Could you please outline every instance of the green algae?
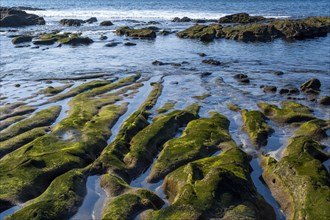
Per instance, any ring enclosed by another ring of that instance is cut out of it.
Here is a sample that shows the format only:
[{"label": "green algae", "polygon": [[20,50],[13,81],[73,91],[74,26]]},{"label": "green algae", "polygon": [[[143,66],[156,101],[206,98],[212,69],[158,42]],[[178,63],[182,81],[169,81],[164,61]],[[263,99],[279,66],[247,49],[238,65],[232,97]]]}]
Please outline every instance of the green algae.
[{"label": "green algae", "polygon": [[311,114],[312,110],[305,106],[301,104],[291,101],[284,101],[282,102],[281,103],[281,108],[275,105],[264,103],[258,103],[258,106],[266,116],[277,122],[282,123],[287,123],[302,122],[312,120],[316,118]]},{"label": "green algae", "polygon": [[38,197],[32,200],[24,207],[20,210],[6,218],[8,220],[23,219],[40,220],[63,219],[67,219],[73,215],[77,210],[80,204],[81,204],[86,193],[86,182],[87,176],[83,169],[73,169],[57,177],[50,185],[45,192]]},{"label": "green algae", "polygon": [[248,133],[252,143],[259,148],[260,146],[264,146],[267,145],[267,141],[268,137],[273,131],[273,129],[267,124],[265,116],[259,111],[249,111],[245,109],[241,111],[243,123],[243,129]]},{"label": "green algae", "polygon": [[166,176],[163,185],[165,192],[168,197],[170,202],[170,206],[158,211],[149,211],[142,216],[142,219],[201,219],[222,218],[228,211],[233,219],[238,219],[238,216],[243,216],[249,219],[253,213],[253,219],[274,219],[275,215],[273,210],[257,192],[250,177],[249,157],[242,151],[236,147],[229,147],[218,156],[197,160],[179,168]]},{"label": "green algae", "polygon": [[2,130],[17,122],[22,120],[26,118],[28,116],[26,115],[18,115],[20,116],[16,116],[10,117],[6,119],[0,121],[0,130]]},{"label": "green algae", "polygon": [[241,108],[237,105],[233,103],[228,103],[227,106],[228,109],[232,111],[237,112],[241,111]]},{"label": "green algae", "polygon": [[325,131],[325,130],[330,128],[328,128],[329,125],[324,121],[319,119],[315,119],[304,123],[296,130],[293,136],[295,137],[306,136],[318,141],[328,136]]},{"label": "green algae", "polygon": [[9,153],[32,141],[37,138],[42,136],[45,135],[48,129],[47,127],[39,127],[25,132],[21,134],[7,140],[0,143],[0,158]]},{"label": "green algae", "polygon": [[52,124],[56,119],[60,113],[61,109],[61,106],[52,106],[52,107],[40,111],[31,116],[31,117],[21,121],[11,126],[4,130],[0,131],[0,141],[4,141],[9,139],[15,136],[27,131],[36,127],[48,126]]},{"label": "green algae", "polygon": [[181,137],[169,140],[164,145],[163,149],[151,170],[150,176],[148,178],[148,182],[157,182],[169,173],[179,167],[189,162],[205,157],[209,156],[216,151],[220,150],[221,146],[231,146],[235,145],[228,131],[229,123],[228,119],[218,113],[212,112],[210,118],[203,118],[190,121],[184,131]]},{"label": "green algae", "polygon": [[39,91],[38,94],[44,94],[46,96],[52,96],[62,92],[66,89],[71,87],[74,85],[72,84],[69,84],[65,85],[57,87],[53,87],[51,86],[46,88]]},{"label": "green algae", "polygon": [[56,42],[62,43],[65,44],[70,44],[74,45],[83,44],[89,44],[93,42],[94,41],[87,37],[82,37],[80,33],[71,33],[55,34],[51,33],[49,34],[43,34],[39,36],[37,41],[34,41],[34,44],[52,44]]},{"label": "green algae", "polygon": [[222,30],[222,26],[218,24],[213,24],[208,26],[204,25],[195,25],[183,31],[177,33],[177,36],[181,38],[199,39],[199,40],[207,42],[214,40],[214,38],[215,38],[221,35]]},{"label": "green algae", "polygon": [[167,112],[172,109],[173,109],[176,103],[177,102],[168,102],[166,103],[161,107],[157,109],[156,110],[157,113],[159,114]]},{"label": "green algae", "polygon": [[152,39],[156,38],[156,34],[155,31],[150,28],[148,28],[134,29],[127,26],[123,26],[116,30],[116,34],[119,35],[125,35],[129,37],[137,38],[141,38],[144,39],[144,38],[148,39]]},{"label": "green algae", "polygon": [[211,96],[211,94],[209,93],[204,93],[203,95],[195,96],[191,97],[198,100],[203,100]]},{"label": "green algae", "polygon": [[282,158],[279,162],[268,156],[268,157],[263,158],[262,165],[264,171],[262,175],[273,195],[280,205],[283,211],[285,212],[287,219],[318,219],[323,220],[330,218],[330,213],[329,209],[330,203],[330,187],[330,175],[322,164],[322,161],[327,160],[328,156],[322,151],[323,146],[309,137],[307,136],[301,136],[299,137],[291,138]]}]

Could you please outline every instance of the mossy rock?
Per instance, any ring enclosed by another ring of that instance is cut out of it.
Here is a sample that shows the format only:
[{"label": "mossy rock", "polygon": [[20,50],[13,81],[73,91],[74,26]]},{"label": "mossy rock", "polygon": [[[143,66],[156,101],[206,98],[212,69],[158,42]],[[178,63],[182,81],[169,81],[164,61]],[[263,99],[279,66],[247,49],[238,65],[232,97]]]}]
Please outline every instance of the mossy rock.
[{"label": "mossy rock", "polygon": [[12,41],[13,44],[17,44],[31,42],[32,40],[32,36],[26,35],[21,35],[23,36],[18,36],[13,38]]},{"label": "mossy rock", "polygon": [[316,219],[325,220],[330,218],[330,212],[329,208],[330,204],[330,187],[330,176],[328,172],[322,164],[323,161],[329,158],[322,150],[323,147],[317,142],[308,137],[302,136],[290,139],[289,144],[284,152],[283,158],[278,162],[270,156],[263,158],[262,165],[264,169],[262,176],[272,193],[275,199],[277,200],[285,214],[287,219]]},{"label": "mossy rock", "polygon": [[6,119],[0,121],[0,130],[2,130],[22,120],[26,118],[28,116],[26,115],[18,115],[20,116],[16,116],[10,117]]},{"label": "mossy rock", "polygon": [[179,38],[183,38],[198,39],[202,41],[207,42],[213,41],[213,40],[221,35],[222,35],[222,26],[218,24],[213,24],[208,26],[204,25],[195,25],[183,31],[177,33],[177,35]]},{"label": "mossy rock", "polygon": [[221,146],[236,146],[231,137],[228,130],[229,124],[229,120],[225,117],[217,113],[213,112],[210,118],[203,118],[194,120],[188,123],[181,137],[170,140],[165,143],[163,148],[152,168],[148,180],[150,182],[156,182],[165,177],[168,173],[189,162],[205,157],[209,156],[219,150]]},{"label": "mossy rock", "polygon": [[329,129],[329,125],[324,121],[319,119],[315,119],[304,123],[296,130],[293,136],[295,137],[306,136],[318,141],[322,140],[322,139],[327,137],[326,130],[327,129]]},{"label": "mossy rock", "polygon": [[170,206],[158,211],[150,211],[144,214],[142,219],[204,219],[221,218],[229,214],[234,219],[238,219],[243,216],[247,219],[275,219],[275,215],[274,211],[270,205],[266,203],[262,196],[258,194],[252,182],[250,175],[250,168],[248,155],[236,147],[230,147],[223,152],[218,156],[203,159],[192,162],[174,171],[166,176],[163,184],[164,190],[169,199]]},{"label": "mossy rock", "polygon": [[76,212],[83,201],[84,197],[86,194],[86,182],[87,176],[82,169],[74,169],[54,179],[54,180],[50,185],[45,192],[38,197],[32,200],[21,209],[15,213],[11,215],[6,218],[8,220],[22,219],[41,220],[68,219]]},{"label": "mossy rock", "polygon": [[126,165],[123,161],[125,154],[129,153],[130,142],[133,137],[143,129],[149,125],[149,123],[147,120],[150,114],[148,110],[152,108],[155,104],[162,91],[163,87],[160,83],[155,83],[151,85],[154,87],[145,101],[139,108],[139,109],[129,116],[124,122],[121,126],[117,136],[116,137],[113,142],[108,145],[103,151],[99,158],[93,163],[93,172],[99,173],[105,172],[110,169],[111,170],[125,176],[128,178],[126,171]]},{"label": "mossy rock", "polygon": [[[168,140],[174,137],[179,127],[181,127],[186,124],[190,121],[197,118],[199,114],[197,114],[199,107],[195,108],[189,107],[185,110],[176,110],[167,114],[162,115],[154,119],[153,123],[144,128],[131,139],[129,148],[130,150],[125,156],[123,160],[129,169],[129,173],[131,178],[135,178],[145,170],[152,162],[154,157],[161,148],[164,143]],[[194,109],[191,112],[189,108]]]},{"label": "mossy rock", "polygon": [[72,84],[69,84],[61,86],[57,87],[54,87],[50,86],[46,88],[39,91],[38,94],[44,94],[46,96],[52,96],[62,92],[66,89],[71,87],[74,85]]},{"label": "mossy rock", "polygon": [[156,38],[156,32],[150,28],[148,28],[134,29],[127,26],[123,26],[116,30],[116,34],[119,35],[125,35],[129,37],[145,39],[152,39]]},{"label": "mossy rock", "polygon": [[228,109],[235,112],[240,112],[241,110],[241,108],[236,104],[232,103],[228,103],[227,106]]},{"label": "mossy rock", "polygon": [[46,109],[42,110],[36,113],[29,118],[28,118],[17,123],[0,132],[0,141],[4,141],[14,137],[22,133],[37,127],[48,126],[50,126],[56,119],[60,113],[61,109],[61,106],[53,106]]},{"label": "mossy rock", "polygon": [[0,143],[0,158],[1,158],[5,155],[13,151],[30,142],[37,138],[42,136],[46,134],[47,130],[48,130],[47,127],[39,127],[25,132],[21,134]]},{"label": "mossy rock", "polygon": [[275,105],[264,103],[258,103],[258,106],[266,116],[277,122],[282,123],[286,123],[303,122],[315,119],[315,117],[311,114],[312,110],[305,106],[296,102],[290,101],[284,101],[282,102],[281,103],[281,108]]},{"label": "mossy rock", "polygon": [[248,23],[264,21],[267,19],[261,16],[250,16],[249,14],[245,13],[238,13],[236,14],[228,15],[220,18],[218,21],[220,23]]},{"label": "mossy rock", "polygon": [[11,117],[24,115],[32,112],[36,110],[36,107],[25,105],[25,103],[21,102],[15,102],[17,103],[13,103],[5,105],[2,107],[0,107],[0,120],[2,121],[6,119]]},{"label": "mossy rock", "polygon": [[131,189],[130,191],[114,198],[107,204],[102,214],[101,220],[114,220],[129,219],[133,219],[136,215],[145,210],[150,209],[159,209],[163,206],[164,202],[157,195],[150,191],[145,189]]},{"label": "mossy rock", "polygon": [[87,45],[93,43],[93,40],[87,37],[82,37],[81,34],[63,33],[65,34],[56,34],[50,33],[52,34],[43,34],[38,37],[38,40],[33,42],[35,44],[40,45],[38,44],[45,45],[52,44],[56,42],[63,43],[63,44],[78,45],[84,44]]},{"label": "mossy rock", "polygon": [[265,115],[259,111],[249,111],[245,109],[241,111],[243,123],[243,128],[248,134],[252,143],[258,148],[262,146],[268,145],[267,144],[268,140],[268,136],[275,131],[267,124]]},{"label": "mossy rock", "polygon": [[161,108],[156,109],[156,112],[160,114],[163,113],[167,112],[172,109],[173,109],[176,103],[177,102],[169,102],[165,103]]}]

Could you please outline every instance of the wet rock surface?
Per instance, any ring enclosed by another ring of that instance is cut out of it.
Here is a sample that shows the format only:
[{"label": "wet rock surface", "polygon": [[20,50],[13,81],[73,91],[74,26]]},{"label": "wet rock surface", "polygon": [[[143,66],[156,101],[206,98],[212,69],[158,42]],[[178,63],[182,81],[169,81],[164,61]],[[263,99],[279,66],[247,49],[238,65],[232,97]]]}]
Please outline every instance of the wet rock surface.
[{"label": "wet rock surface", "polygon": [[0,7],[0,19],[1,17],[0,23],[0,27],[18,27],[34,25],[45,25],[45,21],[44,18],[40,17],[37,15],[33,14],[29,14],[24,11],[18,9],[5,7]]}]

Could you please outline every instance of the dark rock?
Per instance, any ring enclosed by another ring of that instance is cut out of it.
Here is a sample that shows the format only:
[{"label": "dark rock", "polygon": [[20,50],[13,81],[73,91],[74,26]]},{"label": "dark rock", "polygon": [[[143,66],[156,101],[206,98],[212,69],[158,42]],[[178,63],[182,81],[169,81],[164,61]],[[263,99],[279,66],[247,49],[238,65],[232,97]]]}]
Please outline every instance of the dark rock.
[{"label": "dark rock", "polygon": [[263,89],[264,92],[269,93],[267,92],[274,93],[277,91],[277,87],[275,86],[264,86]]},{"label": "dark rock", "polygon": [[222,17],[217,21],[220,23],[244,23],[242,24],[248,23],[264,21],[267,19],[261,16],[250,16],[249,14],[245,13],[237,13],[239,14],[234,14]]},{"label": "dark rock", "polygon": [[108,37],[104,35],[101,35],[99,39],[101,40],[105,40],[109,38]]},{"label": "dark rock", "polygon": [[160,24],[160,22],[154,21],[150,21],[146,24],[156,25]]},{"label": "dark rock", "polygon": [[118,45],[119,44],[121,43],[118,42],[111,42],[107,44],[104,46],[109,47],[114,47]]},{"label": "dark rock", "polygon": [[235,77],[234,78],[238,81],[242,83],[249,83],[250,81],[247,75],[245,74],[237,74],[233,76]]},{"label": "dark rock", "polygon": [[77,45],[88,45],[94,42],[93,41],[93,40],[88,37],[82,37],[78,36],[80,37],[74,37],[70,38],[64,42],[62,42],[63,44],[74,45],[74,46]]},{"label": "dark rock", "polygon": [[174,32],[167,30],[162,30],[158,33],[161,35],[166,36]]},{"label": "dark rock", "polygon": [[22,85],[19,84],[15,84],[15,87],[20,87]]},{"label": "dark rock", "polygon": [[51,45],[53,44],[58,40],[54,39],[46,39],[44,40],[36,40],[32,42],[33,44],[38,45]]},{"label": "dark rock", "polygon": [[96,17],[92,17],[90,18],[86,20],[85,21],[85,22],[90,24],[98,21]]},{"label": "dark rock", "polygon": [[16,45],[15,48],[21,48],[30,47],[30,45],[26,44],[28,45]]},{"label": "dark rock", "polygon": [[207,59],[202,61],[203,63],[217,66],[221,65],[221,62],[213,59]]},{"label": "dark rock", "polygon": [[313,78],[311,79],[310,79],[304,83],[300,86],[301,91],[305,92],[306,93],[317,93],[315,94],[319,93],[320,88],[321,84],[321,83],[318,79],[314,78]]},{"label": "dark rock", "polygon": [[157,60],[154,60],[152,63],[152,65],[158,65],[161,66],[166,64],[162,62]]},{"label": "dark rock", "polygon": [[19,36],[12,39],[12,41],[13,44],[18,44],[23,43],[30,42],[32,41],[32,37],[30,36]]},{"label": "dark rock", "polygon": [[245,83],[250,83],[250,80],[248,78],[244,78],[237,81],[240,81],[238,82]]},{"label": "dark rock", "polygon": [[285,73],[281,71],[274,71],[273,74],[278,75],[283,75]]},{"label": "dark rock", "polygon": [[60,22],[61,25],[66,26],[80,26],[84,23],[87,23],[83,20],[79,19],[61,19]]},{"label": "dark rock", "polygon": [[205,77],[212,75],[212,73],[210,72],[205,72],[201,73],[201,76],[202,78]]},{"label": "dark rock", "polygon": [[136,46],[138,44],[131,42],[128,42],[124,43],[124,46]]},{"label": "dark rock", "polygon": [[29,14],[24,11],[11,8],[4,7],[0,7],[0,27],[17,27],[33,25],[42,25],[46,24],[44,18],[40,17],[37,15],[33,14]]},{"label": "dark rock", "polygon": [[171,21],[174,22],[190,22],[193,20],[187,17],[179,18],[180,17],[176,17]]},{"label": "dark rock", "polygon": [[100,24],[100,26],[112,26],[113,24],[111,21],[107,20],[106,21],[102,21]]},{"label": "dark rock", "polygon": [[204,53],[199,53],[197,54],[201,57],[205,57],[207,55]]},{"label": "dark rock", "polygon": [[289,93],[289,89],[285,88],[281,88],[283,89],[280,89],[279,94],[284,95],[284,94],[288,94]]},{"label": "dark rock", "polygon": [[325,105],[330,105],[330,97],[329,96],[326,96],[322,97],[319,101],[320,104]]}]

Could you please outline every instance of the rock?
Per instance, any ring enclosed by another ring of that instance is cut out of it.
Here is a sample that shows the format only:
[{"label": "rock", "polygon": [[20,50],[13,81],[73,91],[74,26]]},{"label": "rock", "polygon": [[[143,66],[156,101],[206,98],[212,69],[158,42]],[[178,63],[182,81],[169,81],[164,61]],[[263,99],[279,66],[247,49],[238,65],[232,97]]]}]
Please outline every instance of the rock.
[{"label": "rock", "polygon": [[109,43],[108,43],[104,46],[109,47],[114,47],[120,44],[119,42],[111,42]]},{"label": "rock", "polygon": [[65,40],[64,39],[61,43],[63,44],[74,45],[74,46],[79,45],[88,45],[94,42],[93,40],[88,37],[84,37],[78,36],[76,37],[70,37],[69,39]]},{"label": "rock", "polygon": [[197,54],[201,57],[205,57],[207,55],[204,53],[199,53]]},{"label": "rock", "polygon": [[83,37],[79,34],[63,33],[65,34],[54,34],[50,33],[52,34],[44,34],[40,35],[36,41],[34,41],[32,42],[36,45],[50,45],[55,43],[56,42],[60,43],[60,44],[79,45],[88,45],[94,42],[93,41],[93,40],[87,37]]},{"label": "rock", "polygon": [[237,74],[233,76],[236,80],[242,83],[249,83],[250,81],[247,75],[245,74]]},{"label": "rock", "polygon": [[116,34],[119,35],[125,35],[129,37],[144,39],[152,39],[156,38],[156,33],[155,31],[148,28],[137,29],[133,29],[129,27],[125,26],[123,26],[116,30]]},{"label": "rock", "polygon": [[273,74],[277,75],[280,76],[278,75],[283,75],[285,73],[282,71],[274,71]]},{"label": "rock", "polygon": [[268,140],[268,136],[271,136],[269,135],[275,131],[267,124],[265,115],[259,111],[249,111],[245,109],[241,111],[243,123],[243,128],[248,134],[250,138],[252,143],[258,148],[267,145]]},{"label": "rock", "polygon": [[17,27],[35,25],[43,25],[46,23],[45,22],[44,18],[40,17],[37,15],[33,14],[29,14],[24,11],[6,7],[0,7],[0,19],[1,17],[0,23],[0,27]]},{"label": "rock", "polygon": [[198,39],[204,42],[208,42],[212,41],[222,35],[222,26],[218,24],[213,24],[208,26],[204,25],[195,25],[183,31],[177,33],[177,35],[179,38],[183,38]]},{"label": "rock", "polygon": [[136,46],[138,44],[131,42],[128,42],[124,43],[124,46]]},{"label": "rock", "polygon": [[312,110],[305,106],[296,102],[290,101],[285,101],[281,102],[281,108],[279,108],[275,105],[264,103],[258,103],[258,107],[261,109],[264,114],[273,120],[280,123],[304,122],[309,121],[315,119],[315,117],[311,114]]},{"label": "rock", "polygon": [[18,44],[23,43],[30,42],[32,41],[32,37],[30,36],[25,35],[23,36],[19,36],[12,39],[12,43],[14,44]]},{"label": "rock", "polygon": [[193,20],[187,17],[179,18],[180,17],[176,17],[171,21],[174,22],[190,22]]},{"label": "rock", "polygon": [[61,19],[60,22],[61,25],[66,26],[80,26],[85,23],[87,23],[83,20],[79,19]]},{"label": "rock", "polygon": [[53,44],[58,40],[54,39],[45,39],[43,40],[36,40],[32,42],[33,44],[38,45],[51,45]]},{"label": "rock", "polygon": [[239,14],[234,14],[222,17],[217,21],[220,23],[244,23],[242,24],[264,21],[267,19],[261,16],[250,16],[249,14],[245,13],[237,13]]},{"label": "rock", "polygon": [[169,30],[162,30],[158,33],[161,35],[166,36],[174,32],[171,31]]},{"label": "rock", "polygon": [[325,105],[330,105],[330,97],[329,96],[326,96],[322,97],[319,101],[320,104]]},{"label": "rock", "polygon": [[146,24],[156,25],[160,24],[160,22],[154,21],[150,21]]},{"label": "rock", "polygon": [[108,37],[104,35],[101,35],[99,39],[101,40],[105,40],[109,38]]},{"label": "rock", "polygon": [[100,26],[112,26],[113,24],[111,21],[107,20],[103,21],[100,23]]},{"label": "rock", "polygon": [[264,92],[269,93],[275,93],[277,91],[277,87],[275,86],[264,86],[263,89]]},{"label": "rock", "polygon": [[281,88],[283,89],[280,89],[279,94],[284,95],[284,94],[288,94],[289,93],[289,89],[285,88]]},{"label": "rock", "polygon": [[212,73],[210,72],[204,72],[202,73],[201,74],[201,78],[202,78],[212,75]]},{"label": "rock", "polygon": [[15,84],[15,87],[20,87],[22,85],[19,84]]},{"label": "rock", "polygon": [[90,24],[98,21],[96,17],[92,17],[90,18],[86,20],[85,21],[85,22]]},{"label": "rock", "polygon": [[241,111],[241,108],[236,104],[232,103],[228,103],[227,106],[228,109],[232,111],[237,112]]},{"label": "rock", "polygon": [[219,66],[221,65],[221,62],[213,59],[207,59],[202,61],[203,63],[212,65]]},{"label": "rock", "polygon": [[154,60],[152,63],[152,65],[156,65],[161,66],[166,64],[162,62],[157,60]]},{"label": "rock", "polygon": [[314,78],[310,79],[304,83],[300,86],[301,91],[305,92],[306,93],[313,93],[311,94],[315,93],[318,94],[320,90],[321,84],[321,83],[318,79]]}]

